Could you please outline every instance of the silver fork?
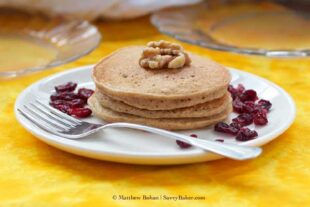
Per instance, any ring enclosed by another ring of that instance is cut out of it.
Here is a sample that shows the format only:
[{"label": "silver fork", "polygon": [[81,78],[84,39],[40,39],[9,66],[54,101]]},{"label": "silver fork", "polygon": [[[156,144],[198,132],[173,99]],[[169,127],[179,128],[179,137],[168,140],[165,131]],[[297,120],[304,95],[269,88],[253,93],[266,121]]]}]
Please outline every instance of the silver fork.
[{"label": "silver fork", "polygon": [[38,127],[46,131],[64,138],[73,139],[79,139],[109,127],[120,128],[127,128],[141,130],[160,135],[169,138],[182,141],[190,144],[196,147],[237,160],[244,160],[254,158],[261,154],[262,149],[258,147],[242,146],[240,145],[223,143],[201,139],[195,138],[181,134],[157,128],[137,124],[127,123],[118,123],[98,124],[86,122],[72,117],[55,109],[39,100],[35,100],[35,103],[31,103],[22,107],[25,109],[17,109],[20,114]]}]

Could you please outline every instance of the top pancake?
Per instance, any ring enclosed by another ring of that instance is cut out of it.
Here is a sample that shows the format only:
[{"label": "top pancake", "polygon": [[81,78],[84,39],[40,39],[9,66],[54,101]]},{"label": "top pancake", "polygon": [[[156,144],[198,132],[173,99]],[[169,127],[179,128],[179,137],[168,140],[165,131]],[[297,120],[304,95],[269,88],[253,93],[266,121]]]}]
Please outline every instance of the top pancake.
[{"label": "top pancake", "polygon": [[191,66],[186,66],[180,69],[165,69],[151,70],[142,68],[139,64],[139,59],[142,53],[144,47],[134,46],[120,49],[102,60],[94,67],[93,74],[93,78],[96,84],[97,88],[105,94],[116,99],[138,108],[153,110],[164,110],[187,107],[206,102],[223,96],[226,92],[227,87],[230,81],[231,77],[227,69],[209,59],[197,55],[189,54],[192,61]]}]

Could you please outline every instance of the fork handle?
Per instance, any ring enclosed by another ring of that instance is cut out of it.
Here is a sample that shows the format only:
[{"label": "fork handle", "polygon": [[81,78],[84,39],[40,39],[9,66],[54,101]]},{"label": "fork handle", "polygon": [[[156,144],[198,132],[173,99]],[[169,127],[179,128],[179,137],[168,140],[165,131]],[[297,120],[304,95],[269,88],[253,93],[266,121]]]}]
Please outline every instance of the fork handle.
[{"label": "fork handle", "polygon": [[179,140],[187,143],[199,148],[218,154],[223,155],[223,156],[237,160],[244,160],[254,158],[261,154],[262,150],[261,148],[257,147],[237,145],[235,144],[230,144],[212,141],[202,139],[194,138],[181,134],[161,129],[142,125],[137,124],[125,123],[112,123],[104,125],[104,128],[108,127],[119,128],[128,128],[141,130],[160,135],[165,137],[174,139],[175,140]]}]

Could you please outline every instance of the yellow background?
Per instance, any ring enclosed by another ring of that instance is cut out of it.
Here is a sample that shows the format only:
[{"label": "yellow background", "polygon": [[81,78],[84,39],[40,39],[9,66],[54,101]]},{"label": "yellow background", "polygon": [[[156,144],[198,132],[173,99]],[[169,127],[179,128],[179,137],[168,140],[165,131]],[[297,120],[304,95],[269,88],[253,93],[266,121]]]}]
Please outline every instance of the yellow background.
[{"label": "yellow background", "polygon": [[[198,206],[221,206],[225,207],[238,206],[310,206],[310,132],[309,128],[310,72],[310,58],[275,59],[253,56],[247,56],[214,51],[187,44],[183,44],[187,50],[201,55],[208,56],[225,65],[238,68],[258,75],[274,82],[284,88],[295,100],[297,107],[297,119],[288,131],[264,147],[264,152],[258,159],[240,162],[226,159],[204,163],[178,166],[142,166],[121,164],[94,160],[73,155],[51,147],[39,141],[19,125],[14,116],[13,109],[16,98],[27,86],[42,78],[55,73],[79,66],[95,63],[109,53],[121,47],[138,44],[144,44],[151,40],[172,39],[159,33],[156,29],[151,26],[147,17],[133,21],[119,22],[102,22],[96,23],[103,34],[103,40],[100,46],[90,54],[72,63],[53,69],[12,80],[0,81],[0,206],[46,207],[65,206]],[[128,195],[139,196],[144,195],[169,195],[205,196],[206,200],[200,201],[120,201],[111,199],[113,195]]]}]

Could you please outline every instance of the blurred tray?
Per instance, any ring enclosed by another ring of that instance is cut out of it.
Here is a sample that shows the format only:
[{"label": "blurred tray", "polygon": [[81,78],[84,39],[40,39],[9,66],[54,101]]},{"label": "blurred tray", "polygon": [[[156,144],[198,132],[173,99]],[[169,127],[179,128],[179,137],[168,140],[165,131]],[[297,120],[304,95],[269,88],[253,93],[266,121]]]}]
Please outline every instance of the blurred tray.
[{"label": "blurred tray", "polygon": [[85,21],[75,20],[71,21],[60,18],[54,19],[50,19],[40,14],[33,14],[25,13],[10,9],[0,9],[0,77],[4,78],[20,76],[32,72],[39,71],[73,61],[87,54],[97,47],[100,41],[101,36],[96,27]]},{"label": "blurred tray", "polygon": [[307,6],[293,4],[289,4],[284,1],[280,3],[263,1],[208,1],[197,5],[189,7],[175,8],[157,12],[151,18],[152,23],[162,32],[182,41],[213,49],[246,54],[260,55],[276,57],[310,56],[310,13]]}]

